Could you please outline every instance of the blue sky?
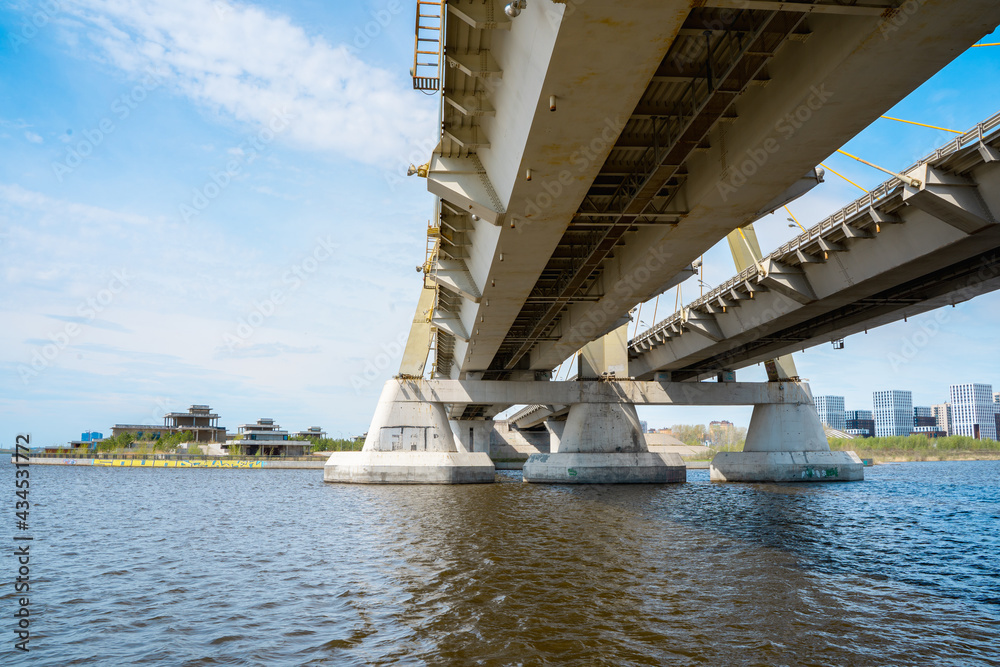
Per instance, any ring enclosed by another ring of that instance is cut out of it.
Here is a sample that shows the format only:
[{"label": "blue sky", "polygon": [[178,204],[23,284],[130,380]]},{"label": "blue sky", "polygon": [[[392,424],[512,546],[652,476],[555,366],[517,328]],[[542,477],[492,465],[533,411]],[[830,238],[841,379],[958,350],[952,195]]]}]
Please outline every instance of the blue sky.
[{"label": "blue sky", "polygon": [[[108,431],[113,423],[158,423],[166,411],[208,402],[229,428],[267,416],[293,430],[319,424],[336,436],[365,432],[382,383],[395,372],[419,288],[426,225],[433,203],[421,180],[403,177],[406,165],[426,157],[435,140],[436,100],[411,90],[413,2],[227,2],[66,0],[6,3],[0,11],[0,348],[0,443],[8,447],[17,432],[30,431],[37,445],[62,443],[89,429]],[[943,400],[952,381],[1000,382],[1000,363],[993,357],[1000,300],[991,295],[958,307],[908,363],[892,369],[888,360],[933,314],[849,339],[843,352],[820,346],[797,356],[800,373],[811,379],[815,394],[845,394],[849,407],[870,407],[872,388],[912,388],[917,405]],[[1000,80],[1000,48],[972,49],[894,109],[892,115],[963,130],[1000,109],[1000,90],[982,82]],[[845,149],[890,167],[904,167],[946,140],[948,134],[879,120]],[[826,183],[792,208],[804,224],[815,222],[856,196],[852,187],[829,175]],[[741,408],[655,409],[642,414],[654,426],[726,418],[746,425],[750,411]],[[879,173],[835,155],[827,164],[869,187],[883,180]],[[716,284],[732,274],[729,252],[719,247],[706,256],[706,282]],[[782,216],[758,224],[762,245],[768,250],[792,235]],[[751,368],[740,379],[762,379],[763,373]],[[684,296],[693,297],[698,285],[687,283]]]}]

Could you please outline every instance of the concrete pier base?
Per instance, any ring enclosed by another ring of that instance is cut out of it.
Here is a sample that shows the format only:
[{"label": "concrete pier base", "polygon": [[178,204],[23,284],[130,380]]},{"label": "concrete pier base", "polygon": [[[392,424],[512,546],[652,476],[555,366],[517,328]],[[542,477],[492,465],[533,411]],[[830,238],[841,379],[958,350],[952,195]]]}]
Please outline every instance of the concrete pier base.
[{"label": "concrete pier base", "polygon": [[634,405],[627,403],[582,403],[571,406],[564,429],[547,424],[552,435],[550,454],[532,454],[523,465],[523,481],[530,483],[568,483],[601,484],[624,483],[673,483],[686,481],[686,466],[679,455],[648,452]]},{"label": "concrete pier base", "polygon": [[331,456],[324,468],[324,481],[338,483],[389,484],[439,484],[492,483],[495,478],[495,467],[488,454],[481,452],[443,452],[362,451],[358,452],[337,452]]},{"label": "concrete pier base", "polygon": [[714,457],[710,467],[710,480],[722,482],[807,482],[860,481],[864,479],[862,460],[853,452],[721,452]]},{"label": "concrete pier base", "polygon": [[831,452],[814,404],[763,404],[755,406],[743,452],[721,452],[714,457],[710,467],[710,480],[722,482],[806,482],[859,481],[864,479],[863,463],[854,452]]},{"label": "concrete pier base", "polygon": [[523,481],[531,483],[616,484],[623,483],[680,483],[686,481],[686,466],[678,454],[663,454],[647,452],[629,453],[574,453],[532,454],[523,465]]},{"label": "concrete pier base", "polygon": [[[495,467],[486,451],[468,451],[456,437],[443,404],[408,400],[406,382],[394,378],[385,384],[361,452],[333,452],[324,467],[324,481],[338,483],[394,484],[435,484],[492,483],[495,479]],[[472,441],[476,441],[474,427]]]}]

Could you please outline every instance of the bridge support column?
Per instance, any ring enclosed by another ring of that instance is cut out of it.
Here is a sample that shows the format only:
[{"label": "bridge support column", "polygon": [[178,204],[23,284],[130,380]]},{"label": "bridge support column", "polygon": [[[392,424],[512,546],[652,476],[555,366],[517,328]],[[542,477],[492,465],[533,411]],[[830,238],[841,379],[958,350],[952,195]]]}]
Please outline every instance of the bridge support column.
[{"label": "bridge support column", "polygon": [[863,464],[854,452],[834,452],[830,449],[814,404],[787,404],[779,403],[756,405],[752,415],[743,452],[720,452],[714,457],[710,467],[710,480],[724,482],[802,482],[857,481],[864,479]]},{"label": "bridge support column", "polygon": [[647,449],[634,405],[627,403],[579,403],[571,406],[563,432],[556,437],[558,452],[530,455],[523,468],[523,481],[533,483],[662,483],[686,481],[686,466],[679,455],[651,453]]},{"label": "bridge support column", "polygon": [[370,426],[363,450],[359,452],[336,452],[331,455],[324,468],[324,482],[391,484],[445,484],[494,482],[495,467],[485,451],[460,451],[443,403],[403,401],[405,389],[403,380],[391,379],[385,385]]},{"label": "bridge support column", "polygon": [[566,422],[564,421],[556,421],[548,418],[545,422],[545,426],[550,438],[549,453],[558,453],[561,438],[565,430]]}]

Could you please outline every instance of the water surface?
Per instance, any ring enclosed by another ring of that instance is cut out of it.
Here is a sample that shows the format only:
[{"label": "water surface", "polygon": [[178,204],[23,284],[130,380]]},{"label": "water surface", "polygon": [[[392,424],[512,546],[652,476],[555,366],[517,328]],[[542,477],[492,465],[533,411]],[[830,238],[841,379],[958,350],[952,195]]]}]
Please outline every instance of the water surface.
[{"label": "water surface", "polygon": [[[0,607],[6,620],[0,665],[232,665],[370,664],[497,665],[1000,665],[1000,462],[890,464],[866,469],[867,482],[822,485],[710,484],[707,471],[690,471],[688,484],[656,486],[547,486],[522,484],[518,473],[501,474],[497,485],[420,487],[326,485],[319,471],[32,467],[32,648],[27,657],[12,652],[13,560],[4,547]],[[13,487],[13,467],[3,462],[0,478]],[[7,518],[0,531],[8,546],[14,519]]]}]

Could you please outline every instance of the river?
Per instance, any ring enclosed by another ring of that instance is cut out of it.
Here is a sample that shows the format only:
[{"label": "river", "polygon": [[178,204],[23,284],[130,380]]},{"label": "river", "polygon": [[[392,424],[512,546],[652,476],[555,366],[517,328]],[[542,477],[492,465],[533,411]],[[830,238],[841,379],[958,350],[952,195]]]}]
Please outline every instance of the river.
[{"label": "river", "polygon": [[[519,473],[502,473],[497,484],[474,486],[356,486],[323,484],[321,470],[118,469],[39,466],[31,468],[31,652],[14,652],[13,488],[4,494],[11,506],[0,530],[4,543],[0,664],[65,665],[421,665],[1000,665],[1000,462],[900,463],[867,468],[865,482],[804,485],[711,484],[706,470],[689,471],[686,485],[548,486],[522,484]],[[14,472],[9,460],[0,465],[0,484],[14,487]]]}]

